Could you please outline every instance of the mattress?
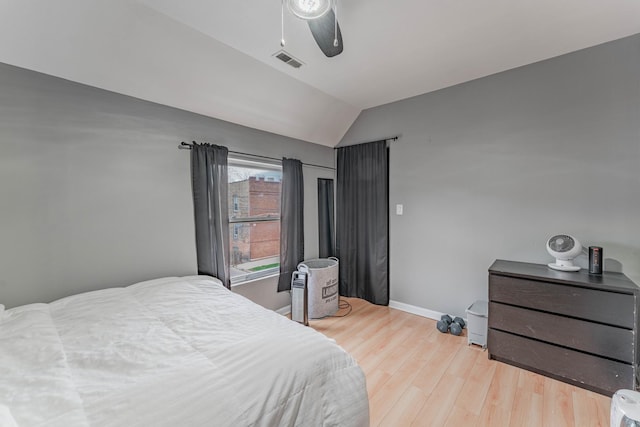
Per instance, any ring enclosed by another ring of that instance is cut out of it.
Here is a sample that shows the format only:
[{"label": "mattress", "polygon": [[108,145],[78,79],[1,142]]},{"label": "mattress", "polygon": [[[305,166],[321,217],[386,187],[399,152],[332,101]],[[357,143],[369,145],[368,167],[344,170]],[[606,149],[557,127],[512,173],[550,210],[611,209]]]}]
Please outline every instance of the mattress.
[{"label": "mattress", "polygon": [[152,280],[121,288],[112,288],[72,296],[47,304],[32,304],[7,310],[0,314],[0,424],[30,426],[360,426],[369,425],[369,411],[364,374],[353,358],[334,342],[323,335],[262,307],[224,288],[218,280],[204,276]]}]

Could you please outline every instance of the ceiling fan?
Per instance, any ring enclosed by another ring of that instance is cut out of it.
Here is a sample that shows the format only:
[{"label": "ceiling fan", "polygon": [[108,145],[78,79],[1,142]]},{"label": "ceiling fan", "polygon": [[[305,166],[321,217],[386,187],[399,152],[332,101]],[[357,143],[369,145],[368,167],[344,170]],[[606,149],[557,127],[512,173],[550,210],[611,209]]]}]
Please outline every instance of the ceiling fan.
[{"label": "ceiling fan", "polygon": [[281,45],[283,48],[285,43],[284,36],[284,10],[285,2],[290,12],[299,18],[307,21],[310,30],[316,42],[324,54],[328,57],[333,57],[343,52],[343,43],[341,31],[337,19],[337,0],[282,0],[282,34]]}]

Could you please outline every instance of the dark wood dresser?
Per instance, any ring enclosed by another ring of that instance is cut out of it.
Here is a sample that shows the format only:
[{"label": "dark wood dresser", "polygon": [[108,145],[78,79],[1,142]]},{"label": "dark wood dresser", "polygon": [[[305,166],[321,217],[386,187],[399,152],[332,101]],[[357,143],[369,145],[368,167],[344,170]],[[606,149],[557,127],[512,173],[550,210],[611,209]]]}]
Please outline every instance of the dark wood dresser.
[{"label": "dark wood dresser", "polygon": [[489,268],[489,292],[488,345],[489,358],[504,362],[609,396],[619,389],[638,389],[638,345],[637,332],[639,328],[638,305],[639,287],[623,274],[606,272],[602,275],[591,275],[584,269],[578,272],[562,272],[551,269],[545,265],[498,260]]}]

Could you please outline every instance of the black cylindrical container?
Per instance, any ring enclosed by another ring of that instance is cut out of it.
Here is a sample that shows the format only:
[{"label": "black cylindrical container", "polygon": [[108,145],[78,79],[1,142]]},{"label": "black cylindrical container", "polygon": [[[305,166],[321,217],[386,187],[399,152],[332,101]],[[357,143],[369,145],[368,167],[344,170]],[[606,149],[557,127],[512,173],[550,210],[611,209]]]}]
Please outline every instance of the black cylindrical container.
[{"label": "black cylindrical container", "polygon": [[589,274],[602,274],[603,268],[602,269],[603,259],[603,247],[589,246]]}]

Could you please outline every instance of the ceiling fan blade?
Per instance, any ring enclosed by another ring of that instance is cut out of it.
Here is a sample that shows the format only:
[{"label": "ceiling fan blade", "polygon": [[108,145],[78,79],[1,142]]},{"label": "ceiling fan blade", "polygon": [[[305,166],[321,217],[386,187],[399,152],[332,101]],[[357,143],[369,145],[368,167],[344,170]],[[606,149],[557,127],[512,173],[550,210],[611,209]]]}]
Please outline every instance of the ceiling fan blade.
[{"label": "ceiling fan blade", "polygon": [[315,40],[322,51],[327,57],[333,57],[343,52],[343,43],[341,31],[338,24],[337,33],[338,47],[334,46],[335,28],[335,15],[333,9],[332,9],[320,18],[307,21],[312,34]]}]

